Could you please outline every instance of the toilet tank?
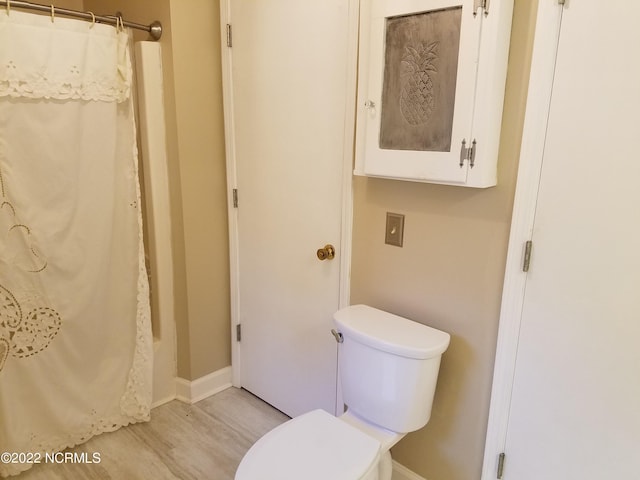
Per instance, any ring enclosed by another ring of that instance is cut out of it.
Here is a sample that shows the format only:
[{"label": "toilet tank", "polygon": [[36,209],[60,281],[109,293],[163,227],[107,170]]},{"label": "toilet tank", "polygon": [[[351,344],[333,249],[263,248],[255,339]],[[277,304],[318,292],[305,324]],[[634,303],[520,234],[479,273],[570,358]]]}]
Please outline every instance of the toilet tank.
[{"label": "toilet tank", "polygon": [[447,349],[450,339],[449,334],[399,316],[364,305],[353,305],[340,310],[333,315],[338,330],[344,339],[340,346],[339,368],[344,402],[350,411],[365,420],[394,432],[405,433],[420,429],[429,422],[442,353]]}]

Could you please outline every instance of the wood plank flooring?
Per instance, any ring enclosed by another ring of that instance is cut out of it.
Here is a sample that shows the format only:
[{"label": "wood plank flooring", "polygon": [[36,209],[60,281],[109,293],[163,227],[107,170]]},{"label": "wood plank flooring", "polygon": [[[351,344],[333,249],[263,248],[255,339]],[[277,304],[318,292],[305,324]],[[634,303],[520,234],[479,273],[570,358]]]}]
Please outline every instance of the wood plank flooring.
[{"label": "wood plank flooring", "polygon": [[87,453],[90,459],[93,453],[100,453],[100,463],[88,464],[40,464],[14,478],[18,480],[192,480],[232,480],[240,460],[253,443],[265,433],[289,418],[285,415],[246,391],[232,387],[193,405],[188,405],[178,401],[174,401],[153,409],[150,422],[132,425],[111,433],[100,435],[70,451]]}]

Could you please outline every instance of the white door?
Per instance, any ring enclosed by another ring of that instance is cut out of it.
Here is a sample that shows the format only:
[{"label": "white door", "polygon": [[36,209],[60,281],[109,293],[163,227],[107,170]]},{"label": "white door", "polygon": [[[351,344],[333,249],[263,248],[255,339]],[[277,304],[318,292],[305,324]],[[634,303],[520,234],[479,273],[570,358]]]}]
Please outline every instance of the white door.
[{"label": "white door", "polygon": [[[231,0],[229,13],[232,29],[231,61],[234,145],[238,207],[231,214],[237,226],[237,318],[241,325],[241,338],[235,367],[239,369],[239,384],[291,416],[321,407],[332,413],[336,410],[336,367],[337,344],[331,333],[333,314],[340,306],[343,187],[350,164],[345,165],[345,153],[352,149],[344,120],[355,98],[355,83],[350,74],[350,8],[348,0],[301,1],[297,0],[273,0],[265,1]],[[330,244],[336,249],[335,259],[318,260],[317,250]]]},{"label": "white door", "polygon": [[[640,2],[583,0],[568,2],[563,13],[534,228],[532,265],[527,277],[507,435],[504,480],[571,480],[640,479],[640,201],[638,147],[640,99],[640,31],[636,25],[640,12]],[[539,26],[536,35],[547,34]]]}]

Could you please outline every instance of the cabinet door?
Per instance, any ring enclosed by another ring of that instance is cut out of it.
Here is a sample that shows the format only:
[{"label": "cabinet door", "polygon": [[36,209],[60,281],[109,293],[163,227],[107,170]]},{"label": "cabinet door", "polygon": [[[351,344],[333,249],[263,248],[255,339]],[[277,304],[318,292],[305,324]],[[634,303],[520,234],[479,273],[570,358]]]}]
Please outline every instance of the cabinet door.
[{"label": "cabinet door", "polygon": [[[361,11],[361,24],[356,165],[355,174],[458,185],[487,186],[495,184],[495,157],[481,166],[494,171],[480,181],[469,178],[477,164],[468,149],[474,144],[473,127],[476,105],[479,65],[482,53],[481,42],[486,33],[485,23],[493,27],[504,20],[505,15],[495,14],[496,22],[480,6],[483,2],[471,0],[370,0],[363,3]],[[501,113],[507,54],[502,56],[502,85],[498,80],[498,101]],[[508,48],[508,36],[505,44],[500,46],[505,52]],[[510,14],[505,27],[510,28]],[[495,129],[500,130],[499,117]],[[513,2],[502,0],[503,5]]]}]

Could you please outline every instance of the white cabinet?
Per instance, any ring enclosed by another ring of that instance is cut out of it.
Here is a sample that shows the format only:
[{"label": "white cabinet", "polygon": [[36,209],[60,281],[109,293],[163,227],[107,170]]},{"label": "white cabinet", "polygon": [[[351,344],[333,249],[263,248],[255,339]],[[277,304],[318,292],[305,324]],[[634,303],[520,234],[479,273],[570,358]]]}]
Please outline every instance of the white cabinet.
[{"label": "white cabinet", "polygon": [[483,188],[495,185],[500,131],[510,34],[513,0],[363,0],[361,7],[355,174],[396,179]]}]

